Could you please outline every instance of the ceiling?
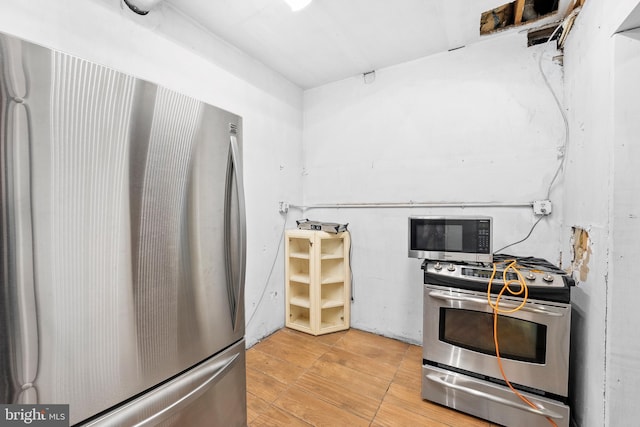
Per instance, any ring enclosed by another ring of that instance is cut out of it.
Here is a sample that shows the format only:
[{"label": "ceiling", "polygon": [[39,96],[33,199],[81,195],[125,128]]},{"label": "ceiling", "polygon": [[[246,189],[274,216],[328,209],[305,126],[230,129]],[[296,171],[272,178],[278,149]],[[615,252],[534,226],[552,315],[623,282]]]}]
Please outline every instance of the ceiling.
[{"label": "ceiling", "polygon": [[[480,16],[483,12],[508,2],[508,0],[315,0],[303,10],[293,12],[283,0],[166,0],[166,4],[191,18],[212,33],[278,72],[303,89],[316,87],[327,83],[467,45],[479,41]],[[560,10],[563,4],[571,0],[562,0]]]}]

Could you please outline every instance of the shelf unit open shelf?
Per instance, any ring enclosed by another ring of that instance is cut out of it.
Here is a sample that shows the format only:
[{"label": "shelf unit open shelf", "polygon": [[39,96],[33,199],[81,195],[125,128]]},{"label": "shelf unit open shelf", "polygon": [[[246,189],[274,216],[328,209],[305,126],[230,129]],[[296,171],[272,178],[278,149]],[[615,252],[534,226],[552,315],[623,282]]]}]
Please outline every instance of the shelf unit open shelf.
[{"label": "shelf unit open shelf", "polygon": [[305,230],[286,230],[285,237],[285,263],[286,323],[287,327],[314,335],[319,335],[348,329],[350,322],[350,277],[349,256],[350,236],[348,232],[334,234],[321,231]]}]

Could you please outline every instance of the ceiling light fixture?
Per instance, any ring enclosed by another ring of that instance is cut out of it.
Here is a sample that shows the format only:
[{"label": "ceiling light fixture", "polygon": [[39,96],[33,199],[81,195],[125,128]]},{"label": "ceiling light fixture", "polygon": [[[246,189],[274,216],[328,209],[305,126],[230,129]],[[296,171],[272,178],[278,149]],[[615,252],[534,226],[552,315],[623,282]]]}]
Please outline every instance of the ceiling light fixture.
[{"label": "ceiling light fixture", "polygon": [[312,0],[285,0],[285,1],[290,7],[293,12],[298,11],[304,8],[310,4]]},{"label": "ceiling light fixture", "polygon": [[155,7],[164,0],[124,0],[124,2],[131,10],[140,15],[146,15],[149,11]]}]

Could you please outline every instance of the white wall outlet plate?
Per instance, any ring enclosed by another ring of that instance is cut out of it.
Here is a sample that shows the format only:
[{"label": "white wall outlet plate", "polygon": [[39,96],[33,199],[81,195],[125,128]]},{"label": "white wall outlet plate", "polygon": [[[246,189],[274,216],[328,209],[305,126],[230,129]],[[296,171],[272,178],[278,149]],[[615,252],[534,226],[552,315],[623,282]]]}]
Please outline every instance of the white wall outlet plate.
[{"label": "white wall outlet plate", "polygon": [[288,202],[280,201],[279,204],[279,213],[287,213],[289,209],[289,204]]},{"label": "white wall outlet plate", "polygon": [[534,214],[539,215],[547,215],[551,214],[552,209],[552,205],[550,200],[538,200],[533,202],[533,206]]}]

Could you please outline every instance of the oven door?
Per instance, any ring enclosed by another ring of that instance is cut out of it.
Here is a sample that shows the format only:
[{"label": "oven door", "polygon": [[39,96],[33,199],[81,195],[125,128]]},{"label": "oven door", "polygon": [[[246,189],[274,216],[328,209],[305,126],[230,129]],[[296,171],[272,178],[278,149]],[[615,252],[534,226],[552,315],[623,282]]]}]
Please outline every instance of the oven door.
[{"label": "oven door", "polygon": [[[476,375],[486,376],[503,380],[496,356],[493,335],[493,311],[487,300],[486,293],[456,289],[424,284],[423,340],[423,358],[429,363]],[[498,321],[498,342],[502,364],[507,378],[513,385],[536,389],[562,397],[567,397],[569,364],[570,304],[556,303],[530,300],[518,312],[500,315]],[[516,307],[522,301],[515,298],[501,297],[500,307],[506,310]]]}]

